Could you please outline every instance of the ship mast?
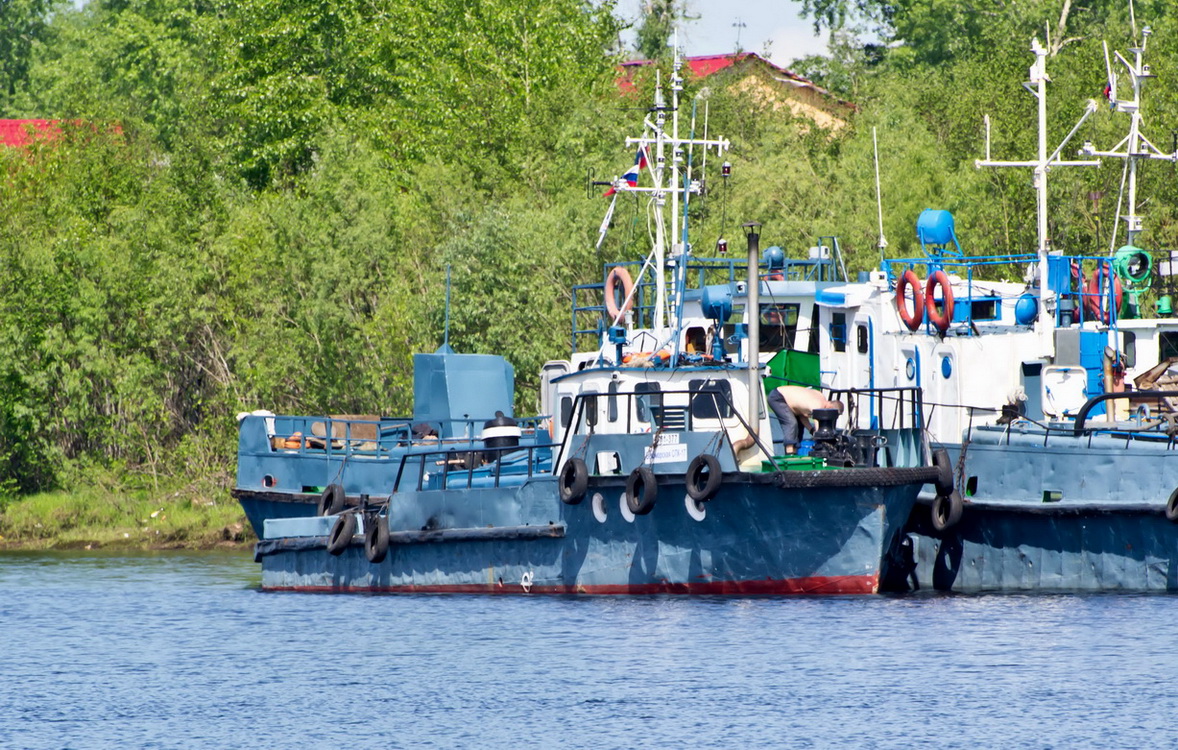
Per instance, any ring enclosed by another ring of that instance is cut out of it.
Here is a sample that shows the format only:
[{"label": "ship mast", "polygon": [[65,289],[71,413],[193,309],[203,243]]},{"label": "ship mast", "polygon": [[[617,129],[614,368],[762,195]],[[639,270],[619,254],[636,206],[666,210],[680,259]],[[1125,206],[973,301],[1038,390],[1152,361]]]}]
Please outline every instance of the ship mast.
[{"label": "ship mast", "polygon": [[[652,327],[660,347],[677,338],[679,325],[677,299],[685,282],[685,262],[691,246],[680,236],[680,192],[686,202],[688,194],[699,194],[702,190],[701,181],[692,179],[684,183],[682,172],[685,146],[714,148],[719,156],[729,149],[731,143],[726,138],[681,138],[679,134],[679,95],[683,88],[682,60],[676,37],[674,60],[670,83],[671,103],[667,105],[661,78],[657,76],[653,115],[644,119],[645,131],[641,137],[627,137],[626,142],[628,148],[638,147],[653,155],[651,169],[652,187],[631,186],[622,181],[614,184],[618,192],[651,193],[655,233],[653,250],[656,299]],[[675,273],[670,302],[666,283],[668,235],[665,216],[669,197],[670,203],[670,219],[671,257]]]},{"label": "ship mast", "polygon": [[[1096,150],[1090,142],[1083,145],[1081,153],[1093,156],[1126,159],[1128,186],[1128,210],[1124,218],[1127,225],[1127,245],[1136,247],[1138,235],[1143,231],[1143,221],[1136,213],[1137,163],[1142,159],[1152,159],[1178,162],[1178,151],[1168,154],[1162,152],[1141,133],[1142,118],[1141,109],[1141,89],[1145,79],[1154,78],[1149,66],[1143,63],[1143,57],[1151,30],[1148,25],[1142,29],[1142,42],[1129,50],[1134,56],[1134,62],[1130,63],[1118,52],[1114,53],[1118,61],[1127,69],[1132,85],[1132,99],[1117,99],[1117,77],[1111,65],[1107,42],[1104,47],[1108,84],[1107,93],[1112,110],[1130,114],[1129,134],[1109,151]],[[1110,240],[1110,253],[1115,243],[1115,235]]]},{"label": "ship mast", "polygon": [[1022,85],[1038,100],[1038,158],[1032,161],[996,161],[991,158],[990,116],[985,115],[986,145],[986,158],[975,161],[975,167],[1033,167],[1033,183],[1037,196],[1038,269],[1040,301],[1036,329],[1047,345],[1051,343],[1051,332],[1054,327],[1054,317],[1048,309],[1047,259],[1050,249],[1047,219],[1047,176],[1050,169],[1059,166],[1099,166],[1101,161],[1063,161],[1059,157],[1062,150],[1085,121],[1096,109],[1096,102],[1090,99],[1081,118],[1051,154],[1047,154],[1047,107],[1046,84],[1050,79],[1046,70],[1047,51],[1035,37],[1032,41],[1031,50],[1036,59],[1030,69],[1030,80]]}]

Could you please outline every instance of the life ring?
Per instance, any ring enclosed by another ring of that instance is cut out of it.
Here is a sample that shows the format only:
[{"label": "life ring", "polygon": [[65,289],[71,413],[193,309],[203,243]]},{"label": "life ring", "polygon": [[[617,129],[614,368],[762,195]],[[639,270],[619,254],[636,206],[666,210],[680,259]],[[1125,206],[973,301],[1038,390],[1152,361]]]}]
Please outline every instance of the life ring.
[{"label": "life ring", "polygon": [[317,509],[317,515],[322,516],[335,515],[342,511],[345,506],[345,496],[343,488],[341,485],[333,483],[328,485],[321,494]]},{"label": "life ring", "polygon": [[931,507],[931,519],[933,528],[939,532],[947,531],[959,522],[963,512],[964,501],[959,492],[955,490],[947,495],[943,494],[938,494]]},{"label": "life ring", "polygon": [[587,464],[580,458],[574,457],[565,463],[560,474],[558,486],[561,501],[569,505],[579,504],[586,494],[588,478]]},{"label": "life ring", "polygon": [[1178,487],[1171,494],[1166,505],[1165,512],[1166,518],[1171,522],[1178,523]]},{"label": "life ring", "polygon": [[713,498],[720,487],[722,479],[719,460],[714,455],[705,453],[696,456],[688,467],[685,477],[687,493],[694,500],[701,502],[707,501]]},{"label": "life ring", "polygon": [[627,480],[625,498],[628,509],[635,515],[644,515],[650,513],[654,506],[657,498],[657,481],[653,472],[649,467],[639,466],[632,471]]},{"label": "life ring", "polygon": [[355,513],[341,514],[331,529],[327,544],[327,551],[334,556],[338,556],[350,545],[355,534],[357,523]]},{"label": "life ring", "polygon": [[[953,319],[954,305],[954,300],[948,277],[943,271],[937,270],[927,280],[925,292],[925,305],[929,320],[938,331],[943,334],[947,331]],[[938,285],[942,291],[942,304],[939,311],[937,307],[934,292]]]},{"label": "life ring", "polygon": [[[633,304],[632,294],[633,282],[626,268],[614,267],[607,276],[604,290],[606,311],[611,321],[615,321],[624,313],[630,310]],[[616,284],[621,283],[624,303],[619,308],[616,298]]]},{"label": "life ring", "polygon": [[1089,316],[1107,325],[1110,320],[1110,310],[1106,309],[1108,291],[1107,282],[1103,292],[1101,288],[1101,276],[1112,279],[1114,302],[1116,309],[1120,310],[1123,297],[1123,289],[1119,278],[1111,270],[1110,265],[1102,265],[1087,283],[1084,304]]},{"label": "life ring", "polygon": [[365,554],[370,563],[378,564],[383,561],[387,554],[389,546],[389,533],[387,516],[372,516],[366,519],[365,530]]},{"label": "life ring", "polygon": [[938,449],[933,452],[932,460],[932,464],[937,470],[937,477],[934,483],[935,488],[938,495],[948,495],[954,490],[954,484],[953,469],[948,452],[944,449]]},{"label": "life ring", "polygon": [[[920,282],[914,271],[910,269],[903,273],[896,287],[896,305],[902,321],[909,330],[916,331],[922,323],[924,314],[924,298],[919,294]],[[907,292],[910,286],[913,291],[913,309],[909,311],[907,301]]]}]

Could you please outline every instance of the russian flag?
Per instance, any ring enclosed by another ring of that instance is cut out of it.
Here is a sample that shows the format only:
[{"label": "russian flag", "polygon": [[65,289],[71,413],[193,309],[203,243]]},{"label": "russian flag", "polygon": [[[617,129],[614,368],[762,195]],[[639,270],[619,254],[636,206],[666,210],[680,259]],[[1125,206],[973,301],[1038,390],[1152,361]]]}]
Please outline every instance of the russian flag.
[{"label": "russian flag", "polygon": [[[648,167],[645,151],[640,147],[637,152],[634,165],[625,173],[623,174],[621,179],[625,181],[628,186],[632,187],[636,187],[641,170]],[[616,188],[611,186],[602,196],[607,197],[616,193]]]}]

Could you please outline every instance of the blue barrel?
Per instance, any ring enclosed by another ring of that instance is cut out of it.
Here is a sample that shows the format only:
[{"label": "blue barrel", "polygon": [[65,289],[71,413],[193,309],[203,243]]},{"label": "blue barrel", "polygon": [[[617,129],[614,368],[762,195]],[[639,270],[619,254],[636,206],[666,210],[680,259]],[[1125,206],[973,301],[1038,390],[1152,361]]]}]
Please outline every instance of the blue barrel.
[{"label": "blue barrel", "polygon": [[917,223],[917,232],[918,240],[923,244],[946,245],[950,243],[956,244],[954,219],[950,211],[944,210],[924,209],[919,216]]}]

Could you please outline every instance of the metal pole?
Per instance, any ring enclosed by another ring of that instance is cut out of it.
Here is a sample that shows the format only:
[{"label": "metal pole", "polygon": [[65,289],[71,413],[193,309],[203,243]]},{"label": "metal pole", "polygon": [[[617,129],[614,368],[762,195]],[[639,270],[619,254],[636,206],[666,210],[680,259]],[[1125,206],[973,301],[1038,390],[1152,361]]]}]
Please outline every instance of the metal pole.
[{"label": "metal pole", "polygon": [[748,348],[748,378],[749,400],[748,422],[754,435],[758,432],[760,407],[759,342],[759,223],[751,222],[744,225],[747,233],[748,249],[747,294]]}]

